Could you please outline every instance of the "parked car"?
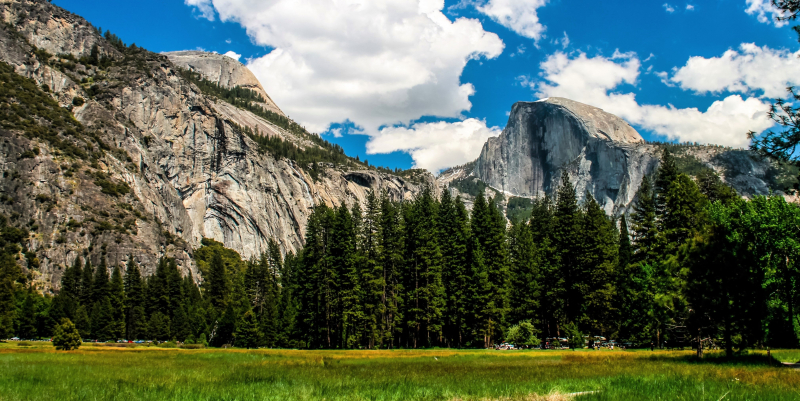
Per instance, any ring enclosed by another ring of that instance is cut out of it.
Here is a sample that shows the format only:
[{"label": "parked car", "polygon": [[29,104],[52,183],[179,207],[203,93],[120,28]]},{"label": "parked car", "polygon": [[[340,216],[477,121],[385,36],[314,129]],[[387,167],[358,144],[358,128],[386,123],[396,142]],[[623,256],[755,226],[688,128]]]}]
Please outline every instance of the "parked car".
[{"label": "parked car", "polygon": [[18,341],[21,339],[18,337],[13,337],[9,340],[14,341]]}]

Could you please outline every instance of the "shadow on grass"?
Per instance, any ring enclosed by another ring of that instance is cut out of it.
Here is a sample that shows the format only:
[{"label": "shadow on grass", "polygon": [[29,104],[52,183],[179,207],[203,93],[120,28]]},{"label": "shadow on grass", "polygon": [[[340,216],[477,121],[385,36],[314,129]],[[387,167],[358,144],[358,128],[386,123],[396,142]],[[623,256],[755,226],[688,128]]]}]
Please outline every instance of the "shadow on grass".
[{"label": "shadow on grass", "polygon": [[787,366],[773,356],[759,353],[746,353],[736,354],[730,357],[727,356],[723,353],[718,353],[707,353],[702,359],[694,355],[681,357],[686,363],[703,364],[724,365],[733,366],[759,366],[782,367]]}]

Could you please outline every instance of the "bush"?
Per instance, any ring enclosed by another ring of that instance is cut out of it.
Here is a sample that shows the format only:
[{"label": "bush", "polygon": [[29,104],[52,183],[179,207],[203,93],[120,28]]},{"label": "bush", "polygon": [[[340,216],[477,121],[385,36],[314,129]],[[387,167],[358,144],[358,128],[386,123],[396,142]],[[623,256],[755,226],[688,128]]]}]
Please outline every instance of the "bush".
[{"label": "bush", "polygon": [[184,344],[179,347],[179,348],[186,349],[202,349],[206,347],[202,344]]},{"label": "bush", "polygon": [[540,340],[535,335],[537,331],[529,320],[525,320],[520,322],[509,329],[506,337],[506,341],[515,345],[532,347],[540,344]]},{"label": "bush", "polygon": [[57,350],[63,350],[67,351],[79,348],[81,344],[81,338],[79,333],[74,324],[67,318],[63,318],[60,325],[56,326],[52,342]]},{"label": "bush", "polygon": [[85,102],[83,98],[81,97],[74,97],[72,101],[72,104],[75,106],[82,106]]},{"label": "bush", "polygon": [[19,341],[18,343],[17,341],[17,346],[22,347],[28,347],[34,345],[30,342],[26,341]]}]

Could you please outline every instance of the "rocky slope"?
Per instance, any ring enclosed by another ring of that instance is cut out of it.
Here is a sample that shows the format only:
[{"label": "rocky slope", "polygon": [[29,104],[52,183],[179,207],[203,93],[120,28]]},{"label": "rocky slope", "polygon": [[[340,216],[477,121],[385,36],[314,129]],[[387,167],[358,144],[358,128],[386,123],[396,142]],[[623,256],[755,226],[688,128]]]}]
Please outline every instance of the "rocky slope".
[{"label": "rocky slope", "polygon": [[688,169],[712,169],[744,196],[769,193],[770,189],[777,190],[782,188],[777,176],[781,175],[781,168],[749,152],[712,146],[682,146],[644,143],[640,135],[623,120],[600,109],[563,98],[551,98],[533,102],[517,102],[512,108],[507,126],[499,137],[489,139],[483,148],[480,157],[472,164],[443,173],[439,180],[443,184],[472,175],[505,194],[522,197],[534,197],[546,194],[553,195],[560,182],[562,169],[567,171],[581,198],[589,191],[608,213],[618,214],[630,206],[644,175],[653,173],[657,167],[663,146],[672,146],[680,164]]},{"label": "rocky slope", "polygon": [[[308,165],[303,166],[260,149],[247,132],[284,140],[303,150],[319,146],[311,137],[287,130],[266,119],[206,95],[180,75],[169,57],[124,44],[111,34],[104,37],[85,20],[43,0],[6,0],[0,4],[0,13],[5,23],[0,29],[0,60],[47,92],[40,92],[70,111],[81,125],[75,130],[60,130],[57,136],[38,135],[3,124],[0,160],[4,172],[0,213],[31,232],[26,257],[19,260],[30,277],[44,289],[57,287],[63,267],[81,255],[98,265],[103,257],[111,264],[122,263],[130,256],[141,264],[146,274],[153,271],[157,257],[174,256],[185,273],[197,273],[191,255],[203,237],[214,238],[248,258],[265,251],[269,238],[276,239],[284,253],[301,248],[306,222],[314,205],[362,202],[369,190],[385,191],[394,199],[410,198],[419,191],[419,183],[434,183],[429,173],[414,183],[400,177],[371,170],[357,163],[322,164],[315,180]],[[218,82],[228,86],[249,85],[248,73],[230,73]],[[45,129],[55,129],[55,124],[40,118]],[[197,70],[210,75],[204,66]]]}]

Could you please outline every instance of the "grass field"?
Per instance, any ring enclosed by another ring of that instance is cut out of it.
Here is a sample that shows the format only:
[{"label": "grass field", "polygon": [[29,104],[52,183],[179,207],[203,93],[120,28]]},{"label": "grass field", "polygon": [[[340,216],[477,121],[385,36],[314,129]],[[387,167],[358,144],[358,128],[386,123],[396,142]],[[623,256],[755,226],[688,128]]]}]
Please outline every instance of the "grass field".
[{"label": "grass field", "polygon": [[[84,345],[77,351],[56,353],[48,343],[35,343],[29,348],[0,342],[0,400],[397,400],[536,400],[540,399],[609,400],[783,400],[800,399],[800,370],[776,366],[776,361],[757,351],[732,361],[726,361],[712,353],[702,362],[695,361],[690,351],[483,351],[424,350],[370,351],[225,350],[196,350],[141,348],[127,349]],[[780,361],[798,362],[800,350],[777,350],[771,356]],[[567,395],[575,392],[594,392],[576,396]]]}]

